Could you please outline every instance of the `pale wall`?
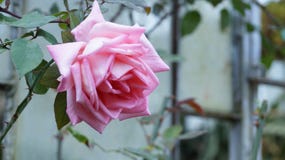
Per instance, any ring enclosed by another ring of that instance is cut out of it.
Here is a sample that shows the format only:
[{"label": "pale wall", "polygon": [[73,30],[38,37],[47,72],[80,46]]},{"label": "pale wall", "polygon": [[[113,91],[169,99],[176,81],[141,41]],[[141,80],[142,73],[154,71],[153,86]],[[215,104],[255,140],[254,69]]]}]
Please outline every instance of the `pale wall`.
[{"label": "pale wall", "polygon": [[[197,98],[198,102],[211,109],[215,107],[221,110],[229,110],[231,100],[230,75],[230,65],[229,61],[230,53],[230,36],[229,31],[221,34],[218,27],[218,10],[212,10],[211,6],[200,3],[196,6],[206,11],[203,15],[203,21],[196,33],[188,37],[184,38],[181,44],[183,60],[181,67],[183,71],[180,74],[180,98],[191,97]],[[15,160],[51,160],[56,159],[56,146],[57,142],[55,136],[57,132],[53,111],[53,104],[55,92],[51,90],[44,96],[34,96],[32,101],[20,117],[17,127],[17,137],[15,155]],[[144,138],[141,130],[135,119],[120,122],[115,121],[110,124],[101,135],[83,123],[75,127],[89,137],[103,146],[110,149],[121,147],[139,147],[145,145]],[[118,160],[127,158],[116,154],[108,154],[101,151],[97,148],[90,150],[83,145],[78,143],[72,137],[68,136],[64,139],[63,150],[63,157],[67,160],[89,160],[94,159],[103,160],[114,159]],[[158,75],[162,83],[155,92],[150,96],[150,107],[152,111],[157,111],[161,105],[162,97],[169,96],[170,78],[169,73],[162,73]],[[163,48],[169,51],[169,46],[170,33],[168,29],[169,21],[166,21],[151,37],[154,45],[158,48]],[[42,1],[28,0],[26,4],[28,10],[35,8],[43,8],[46,12],[53,1]],[[22,80],[19,89],[18,102],[24,97],[27,91],[25,84]],[[139,20],[139,24],[146,22],[150,27],[153,23],[153,17],[142,16]],[[59,33],[54,25],[49,25],[44,28],[58,35]],[[42,48],[46,52],[45,46],[46,42],[40,41]],[[206,99],[205,93],[209,93]]]}]

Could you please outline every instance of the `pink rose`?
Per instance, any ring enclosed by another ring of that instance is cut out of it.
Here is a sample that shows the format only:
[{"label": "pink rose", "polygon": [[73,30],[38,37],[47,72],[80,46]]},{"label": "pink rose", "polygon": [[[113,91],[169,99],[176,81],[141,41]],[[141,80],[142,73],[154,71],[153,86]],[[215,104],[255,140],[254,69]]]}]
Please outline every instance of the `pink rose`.
[{"label": "pink rose", "polygon": [[77,42],[52,45],[47,46],[48,50],[55,61],[61,74],[59,78],[60,83],[57,90],[59,92],[67,91],[67,113],[73,126],[78,123],[84,121],[101,133],[107,124],[113,119],[117,119],[122,120],[133,117],[149,115],[148,102],[147,96],[158,86],[159,81],[154,73],[169,70],[169,68],[160,58],[151,44],[144,35],[144,28],[137,26],[125,26],[105,21],[100,11],[98,4],[95,0],[90,15],[80,24],[71,31]]}]

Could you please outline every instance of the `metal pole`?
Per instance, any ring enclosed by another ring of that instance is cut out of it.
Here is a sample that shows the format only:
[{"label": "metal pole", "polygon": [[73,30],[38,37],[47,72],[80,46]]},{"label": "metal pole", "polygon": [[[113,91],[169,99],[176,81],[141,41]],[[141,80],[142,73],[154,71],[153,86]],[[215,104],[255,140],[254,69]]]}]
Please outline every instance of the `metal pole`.
[{"label": "metal pole", "polygon": [[[180,36],[179,14],[180,7],[179,6],[179,0],[173,0],[172,3],[172,10],[171,29],[171,53],[174,55],[178,55],[179,53]],[[177,97],[178,87],[178,64],[177,62],[173,62],[171,65],[171,93],[174,97]],[[174,160],[178,160],[180,159],[180,155],[179,142],[178,142],[175,147],[172,154],[172,159]],[[179,124],[179,113],[173,113],[171,123],[174,124]],[[172,101],[172,105],[175,106],[176,102],[175,98]]]}]

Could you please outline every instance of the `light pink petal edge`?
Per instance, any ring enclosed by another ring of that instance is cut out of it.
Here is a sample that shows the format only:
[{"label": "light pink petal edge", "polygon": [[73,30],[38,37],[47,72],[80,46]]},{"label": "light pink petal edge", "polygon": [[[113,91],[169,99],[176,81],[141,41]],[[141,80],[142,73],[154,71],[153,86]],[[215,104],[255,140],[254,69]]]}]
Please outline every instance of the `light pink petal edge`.
[{"label": "light pink petal edge", "polygon": [[77,42],[78,41],[89,41],[89,39],[87,39],[89,32],[91,29],[96,23],[105,21],[100,9],[99,5],[98,4],[97,0],[94,0],[93,6],[91,12],[84,21],[81,22],[78,26],[74,28],[71,32],[74,36]]}]

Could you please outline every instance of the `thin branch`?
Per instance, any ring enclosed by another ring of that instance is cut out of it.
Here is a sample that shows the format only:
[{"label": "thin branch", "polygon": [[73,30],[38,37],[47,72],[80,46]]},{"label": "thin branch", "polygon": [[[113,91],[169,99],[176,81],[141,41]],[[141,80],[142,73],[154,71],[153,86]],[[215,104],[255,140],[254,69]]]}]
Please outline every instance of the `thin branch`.
[{"label": "thin branch", "polygon": [[261,9],[266,15],[277,27],[281,27],[282,26],[280,22],[276,19],[268,9],[258,1],[257,0],[253,0],[253,4],[254,2],[257,6],[261,8]]},{"label": "thin branch", "polygon": [[0,7],[0,12],[2,12],[10,15],[16,18],[21,19],[21,16],[19,16],[15,14],[4,8]]},{"label": "thin branch", "polygon": [[124,5],[123,7],[122,3],[117,11],[110,20],[112,22],[116,21],[117,18],[121,15],[123,10],[124,10]]},{"label": "thin branch", "polygon": [[38,83],[48,68],[54,61],[55,60],[52,60],[48,62],[40,72],[38,76],[36,78],[34,82],[29,89],[29,91],[25,98],[22,101],[18,106],[14,114],[4,130],[1,134],[0,140],[0,144],[2,142],[6,135],[17,120],[20,115],[22,112],[26,107],[31,100],[33,95],[33,91],[35,87]]},{"label": "thin branch", "polygon": [[[12,12],[11,12],[8,10],[4,8],[0,7],[0,12],[6,13],[7,14],[18,19],[21,19],[22,17]],[[64,23],[68,24],[68,22],[66,21],[61,20],[59,19],[60,20],[55,20],[48,22],[51,23]]]},{"label": "thin branch", "polygon": [[145,139],[146,139],[148,145],[151,145],[150,136],[149,136],[145,127],[137,118],[137,120],[140,126],[141,127],[144,134]]},{"label": "thin branch", "polygon": [[205,115],[202,116],[201,114],[191,110],[185,109],[179,106],[174,106],[176,107],[168,107],[167,110],[171,112],[180,112],[181,114],[188,115],[197,116],[207,118],[212,118],[216,119],[229,121],[232,122],[237,122],[241,120],[241,118],[240,114],[232,113],[224,113],[208,111],[205,111]]},{"label": "thin branch", "polygon": [[148,36],[159,27],[159,26],[166,18],[172,14],[172,12],[168,12],[164,14],[159,20],[160,21],[156,21],[158,22],[152,26],[145,34]]},{"label": "thin branch", "polygon": [[135,23],[132,10],[130,10],[129,13],[129,19],[131,24],[134,25]]}]

